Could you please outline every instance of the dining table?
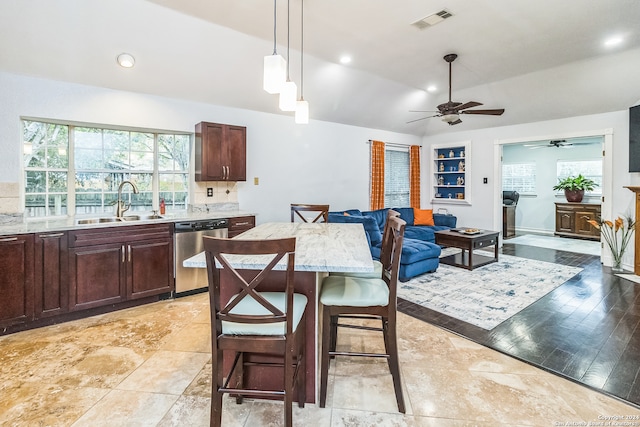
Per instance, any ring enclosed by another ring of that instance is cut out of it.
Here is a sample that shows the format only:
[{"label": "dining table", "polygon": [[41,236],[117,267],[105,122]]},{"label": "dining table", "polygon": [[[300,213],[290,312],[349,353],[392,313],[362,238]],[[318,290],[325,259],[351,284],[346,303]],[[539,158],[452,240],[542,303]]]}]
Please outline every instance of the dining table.
[{"label": "dining table", "polygon": [[[321,337],[319,313],[319,294],[323,279],[331,272],[356,273],[374,272],[374,266],[367,238],[362,224],[352,223],[316,223],[271,222],[261,224],[233,238],[235,239],[252,240],[275,239],[296,237],[294,285],[295,292],[306,294],[308,301],[306,312],[306,403],[317,403],[319,379],[319,337]],[[274,375],[270,368],[249,365],[245,371],[246,386],[260,388],[277,388],[282,386],[282,375]],[[228,260],[234,268],[244,270],[255,270],[264,268],[267,262],[264,256],[229,255]],[[282,259],[271,274],[257,289],[263,291],[284,290],[284,273],[286,259]],[[206,255],[202,252],[183,261],[183,267],[206,268]],[[224,292],[225,271],[221,270],[221,304],[226,304],[235,291]],[[225,372],[231,367],[231,358],[225,358]]]}]

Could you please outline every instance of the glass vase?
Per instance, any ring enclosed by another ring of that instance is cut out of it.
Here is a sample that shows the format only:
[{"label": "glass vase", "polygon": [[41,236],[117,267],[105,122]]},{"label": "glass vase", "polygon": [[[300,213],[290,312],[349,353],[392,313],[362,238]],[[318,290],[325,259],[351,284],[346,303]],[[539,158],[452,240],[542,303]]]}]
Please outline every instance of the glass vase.
[{"label": "glass vase", "polygon": [[613,262],[613,264],[611,268],[612,269],[612,273],[617,274],[617,273],[621,273],[624,271],[622,265],[622,261],[621,257],[619,258],[614,257]]}]

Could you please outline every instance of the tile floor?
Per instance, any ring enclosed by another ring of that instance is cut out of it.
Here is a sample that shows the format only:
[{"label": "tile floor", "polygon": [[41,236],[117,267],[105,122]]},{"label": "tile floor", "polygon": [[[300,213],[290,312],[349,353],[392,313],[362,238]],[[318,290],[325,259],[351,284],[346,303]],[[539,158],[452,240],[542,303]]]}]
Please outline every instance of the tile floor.
[{"label": "tile floor", "polygon": [[[0,337],[0,426],[208,426],[211,375],[208,300],[205,293]],[[409,316],[399,314],[400,356],[408,414],[397,413],[391,380],[385,361],[338,358],[331,366],[327,409],[308,404],[304,409],[294,408],[295,426],[539,426],[582,425],[602,421],[603,417],[623,416],[636,417],[630,425],[640,425],[640,410],[619,401],[543,371]],[[273,426],[282,424],[281,402],[249,401],[241,405],[225,398],[224,426]],[[375,350],[383,343],[369,331],[341,330],[339,345]]]}]

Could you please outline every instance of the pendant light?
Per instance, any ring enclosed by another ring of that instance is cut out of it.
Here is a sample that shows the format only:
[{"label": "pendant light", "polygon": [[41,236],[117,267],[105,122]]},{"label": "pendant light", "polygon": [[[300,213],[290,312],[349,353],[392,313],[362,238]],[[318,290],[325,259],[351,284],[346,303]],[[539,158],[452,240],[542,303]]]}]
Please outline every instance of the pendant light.
[{"label": "pendant light", "polygon": [[303,61],[304,37],[304,0],[301,0],[301,63],[300,61],[301,69],[301,74],[300,79],[301,83],[300,90],[301,88],[300,99],[296,102],[295,118],[295,122],[299,124],[308,124],[309,120],[309,106],[308,102],[304,100],[303,95],[303,76],[304,72]]},{"label": "pendant light", "polygon": [[287,54],[286,77],[286,81],[281,88],[279,100],[279,108],[283,111],[296,111],[297,87],[295,83],[290,80],[289,68],[290,50],[290,23],[289,19],[290,13],[290,5],[289,7],[290,0],[287,0]]},{"label": "pendant light", "polygon": [[263,89],[270,94],[275,94],[280,93],[283,84],[285,83],[287,74],[286,68],[287,64],[283,57],[277,53],[276,36],[276,30],[277,0],[274,0],[274,43],[273,54],[264,57]]}]

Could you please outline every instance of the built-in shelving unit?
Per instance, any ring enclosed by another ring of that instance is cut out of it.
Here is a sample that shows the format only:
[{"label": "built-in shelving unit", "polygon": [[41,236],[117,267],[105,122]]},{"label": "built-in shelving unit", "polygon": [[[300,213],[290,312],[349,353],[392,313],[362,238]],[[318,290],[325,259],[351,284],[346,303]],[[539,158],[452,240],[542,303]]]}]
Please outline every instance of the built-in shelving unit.
[{"label": "built-in shelving unit", "polygon": [[468,161],[470,157],[469,142],[456,144],[436,145],[432,146],[432,203],[470,204],[470,174]]}]

